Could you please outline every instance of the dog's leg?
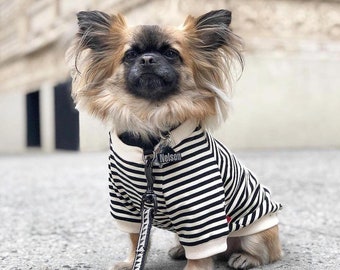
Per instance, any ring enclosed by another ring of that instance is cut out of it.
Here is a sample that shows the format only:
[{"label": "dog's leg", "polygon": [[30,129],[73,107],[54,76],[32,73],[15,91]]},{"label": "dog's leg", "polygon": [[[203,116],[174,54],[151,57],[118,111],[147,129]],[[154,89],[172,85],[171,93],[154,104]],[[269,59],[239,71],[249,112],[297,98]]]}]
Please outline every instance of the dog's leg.
[{"label": "dog's leg", "polygon": [[214,269],[213,265],[213,261],[212,257],[208,257],[210,258],[206,258],[197,260],[188,260],[186,265],[184,269],[185,270],[212,270]]},{"label": "dog's leg", "polygon": [[[212,258],[203,258],[205,259],[193,260],[188,260],[184,270],[213,270],[213,262]],[[172,259],[179,260],[186,259],[185,255],[185,251],[183,246],[180,244],[177,234],[176,237],[177,245],[169,250],[168,254]]]},{"label": "dog's leg", "polygon": [[114,266],[112,270],[131,270],[133,266],[134,259],[137,246],[138,242],[139,234],[132,234],[131,232],[130,237],[131,243],[130,252],[130,253],[127,259],[123,262],[119,262],[116,264]]},{"label": "dog's leg", "polygon": [[175,235],[177,244],[176,246],[170,249],[168,253],[171,258],[177,260],[182,260],[186,259],[185,255],[185,251],[183,246],[180,243],[177,235]]},{"label": "dog's leg", "polygon": [[248,236],[238,237],[239,247],[239,251],[237,251],[231,255],[228,261],[228,266],[238,269],[247,269],[253,267],[270,263],[275,261],[281,258],[282,254],[281,246],[279,238],[278,229],[278,225],[259,233]]}]

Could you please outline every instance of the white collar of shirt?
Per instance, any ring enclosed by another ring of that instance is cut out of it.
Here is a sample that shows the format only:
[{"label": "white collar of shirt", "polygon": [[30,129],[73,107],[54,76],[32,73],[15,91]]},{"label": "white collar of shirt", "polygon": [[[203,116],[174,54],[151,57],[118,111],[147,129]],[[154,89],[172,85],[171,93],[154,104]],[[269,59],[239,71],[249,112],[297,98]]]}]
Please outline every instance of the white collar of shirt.
[{"label": "white collar of shirt", "polygon": [[[115,151],[117,155],[126,160],[137,163],[144,163],[143,158],[143,149],[135,146],[131,146],[123,143],[119,138],[115,130],[111,131],[111,138],[113,150]],[[174,147],[179,144],[183,140],[191,135],[198,125],[196,121],[187,120],[182,124],[175,129],[171,131],[170,136],[171,142],[170,147]]]}]

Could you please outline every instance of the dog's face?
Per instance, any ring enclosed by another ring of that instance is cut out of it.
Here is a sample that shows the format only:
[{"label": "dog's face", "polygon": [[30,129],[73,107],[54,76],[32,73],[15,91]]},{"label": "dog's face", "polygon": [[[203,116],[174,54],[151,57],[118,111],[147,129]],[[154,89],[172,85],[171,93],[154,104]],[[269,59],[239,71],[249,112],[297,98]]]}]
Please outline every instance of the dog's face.
[{"label": "dog's face", "polygon": [[125,53],[122,62],[124,66],[124,76],[127,90],[134,96],[155,102],[165,100],[172,95],[176,95],[180,88],[180,72],[183,62],[179,52],[170,42],[170,39],[159,26],[140,26],[135,32],[129,48]]},{"label": "dog's face", "polygon": [[111,16],[99,11],[82,12],[78,13],[79,31],[74,44],[68,51],[68,57],[73,69],[73,95],[79,107],[85,107],[88,111],[112,123],[118,133],[129,131],[145,137],[155,135],[174,127],[189,119],[194,120],[203,124],[213,119],[224,117],[228,107],[228,99],[227,94],[229,86],[231,62],[236,59],[242,64],[242,59],[239,52],[240,43],[237,37],[230,31],[231,13],[225,10],[220,10],[207,13],[197,18],[189,16],[180,28],[152,25],[147,25],[128,27],[124,18],[120,15]]}]

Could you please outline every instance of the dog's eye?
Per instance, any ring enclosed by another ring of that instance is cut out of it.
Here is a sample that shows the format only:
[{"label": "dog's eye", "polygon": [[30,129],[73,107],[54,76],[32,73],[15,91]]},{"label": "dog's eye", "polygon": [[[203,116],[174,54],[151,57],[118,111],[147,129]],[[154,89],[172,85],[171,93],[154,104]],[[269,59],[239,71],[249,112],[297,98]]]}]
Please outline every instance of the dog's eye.
[{"label": "dog's eye", "polygon": [[124,61],[132,61],[136,59],[138,55],[138,53],[134,50],[129,50],[125,53],[124,57]]},{"label": "dog's eye", "polygon": [[179,54],[177,50],[173,49],[168,49],[162,54],[166,57],[170,59],[174,59],[179,57]]}]

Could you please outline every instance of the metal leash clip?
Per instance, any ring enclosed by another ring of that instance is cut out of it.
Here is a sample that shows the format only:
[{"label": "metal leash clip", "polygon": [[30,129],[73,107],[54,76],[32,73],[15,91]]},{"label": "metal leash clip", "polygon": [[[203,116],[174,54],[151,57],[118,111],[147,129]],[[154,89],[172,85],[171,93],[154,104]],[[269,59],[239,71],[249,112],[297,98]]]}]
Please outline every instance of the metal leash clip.
[{"label": "metal leash clip", "polygon": [[145,162],[145,173],[147,181],[147,185],[146,192],[143,194],[141,204],[141,211],[146,207],[153,208],[153,210],[154,214],[157,210],[157,198],[153,190],[154,179],[153,170],[152,172],[154,160],[154,154],[148,154],[144,156]]},{"label": "metal leash clip", "polygon": [[143,194],[142,198],[141,209],[141,213],[147,206],[147,208],[151,208],[153,211],[153,213],[156,213],[157,211],[157,199],[156,195],[152,192],[145,192],[147,193]]}]

